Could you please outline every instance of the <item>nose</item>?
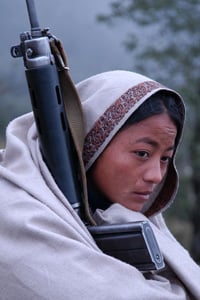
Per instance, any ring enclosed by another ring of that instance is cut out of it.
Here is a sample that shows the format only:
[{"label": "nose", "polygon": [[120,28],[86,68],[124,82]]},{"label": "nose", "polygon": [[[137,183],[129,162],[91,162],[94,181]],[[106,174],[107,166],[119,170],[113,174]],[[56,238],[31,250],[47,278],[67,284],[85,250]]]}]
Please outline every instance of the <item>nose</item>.
[{"label": "nose", "polygon": [[161,181],[163,177],[163,174],[162,169],[160,163],[160,159],[159,162],[155,162],[155,161],[148,165],[148,168],[145,170],[143,178],[144,178],[144,181],[150,182],[155,184],[159,184]]}]

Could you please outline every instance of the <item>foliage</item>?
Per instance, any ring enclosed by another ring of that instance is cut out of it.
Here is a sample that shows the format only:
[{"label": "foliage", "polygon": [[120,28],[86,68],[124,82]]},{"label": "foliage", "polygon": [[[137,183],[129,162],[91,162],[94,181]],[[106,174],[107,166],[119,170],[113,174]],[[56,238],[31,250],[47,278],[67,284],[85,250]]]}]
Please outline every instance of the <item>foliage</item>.
[{"label": "foliage", "polygon": [[136,1],[130,0],[124,0],[122,1],[115,1],[111,3],[111,13],[107,15],[99,15],[97,19],[111,24],[123,19],[133,23],[133,32],[128,33],[125,43],[127,49],[131,51],[135,50],[136,55],[134,61],[134,69],[142,69],[152,74],[151,67],[155,67],[153,71],[158,78],[177,87],[183,88],[184,84],[189,81],[195,86],[199,78],[200,55],[199,32],[199,23],[200,5],[199,1],[185,0],[169,1],[159,0],[161,1],[140,0]]}]

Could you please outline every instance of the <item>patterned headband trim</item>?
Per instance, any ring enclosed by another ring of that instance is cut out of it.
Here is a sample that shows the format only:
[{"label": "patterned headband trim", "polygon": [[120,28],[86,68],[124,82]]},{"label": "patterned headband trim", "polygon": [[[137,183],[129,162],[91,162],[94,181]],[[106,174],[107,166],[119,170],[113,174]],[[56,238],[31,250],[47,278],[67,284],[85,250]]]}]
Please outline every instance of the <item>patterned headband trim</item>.
[{"label": "patterned headband trim", "polygon": [[135,86],[129,89],[107,109],[104,113],[95,123],[92,129],[90,130],[85,139],[83,153],[83,158],[85,165],[87,164],[112,131],[119,123],[123,118],[128,111],[140,100],[146,95],[152,91],[159,88],[164,87],[157,82],[151,81],[146,81]]}]

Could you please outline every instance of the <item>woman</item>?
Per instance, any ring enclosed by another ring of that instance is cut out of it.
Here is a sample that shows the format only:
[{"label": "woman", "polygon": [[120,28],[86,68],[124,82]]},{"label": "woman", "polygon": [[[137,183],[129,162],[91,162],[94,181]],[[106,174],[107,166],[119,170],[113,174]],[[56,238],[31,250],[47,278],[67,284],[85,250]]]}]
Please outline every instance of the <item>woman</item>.
[{"label": "woman", "polygon": [[1,201],[0,220],[0,281],[1,299],[74,299],[127,299],[183,299],[200,299],[199,277],[200,279],[200,269],[167,229],[161,213],[173,200],[177,187],[177,176],[174,164],[174,157],[181,136],[184,119],[184,107],[181,97],[173,91],[146,77],[131,72],[121,71],[114,71],[97,75],[77,84],[77,90],[82,102],[86,125],[86,135],[83,155],[88,179],[89,200],[91,217],[99,224],[122,223],[149,220],[165,260],[166,268],[157,273],[142,273],[134,267],[104,254],[99,250],[84,224],[72,208],[55,183],[43,160],[39,149],[37,132],[32,114],[25,115],[15,120],[8,126],[6,149],[1,151],[0,160],[0,197]]}]

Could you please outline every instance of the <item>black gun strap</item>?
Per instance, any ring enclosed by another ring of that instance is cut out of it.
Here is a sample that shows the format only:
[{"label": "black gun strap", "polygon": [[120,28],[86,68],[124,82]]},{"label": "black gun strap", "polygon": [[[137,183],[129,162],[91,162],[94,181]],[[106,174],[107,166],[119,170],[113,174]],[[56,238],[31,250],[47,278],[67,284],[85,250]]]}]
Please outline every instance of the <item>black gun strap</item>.
[{"label": "black gun strap", "polygon": [[87,221],[95,226],[95,222],[91,216],[88,202],[87,183],[85,169],[82,157],[83,146],[85,133],[84,128],[84,118],[81,104],[80,99],[72,80],[69,74],[69,69],[65,52],[63,47],[61,41],[56,39],[52,39],[50,43],[52,52],[55,58],[57,67],[59,71],[59,77],[63,100],[68,122],[74,144],[79,162],[81,177],[83,193],[83,199],[85,211],[85,217]]}]

